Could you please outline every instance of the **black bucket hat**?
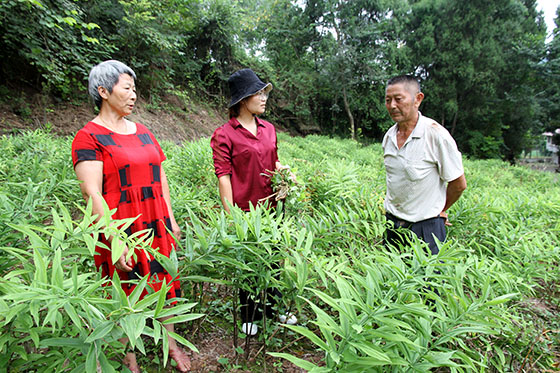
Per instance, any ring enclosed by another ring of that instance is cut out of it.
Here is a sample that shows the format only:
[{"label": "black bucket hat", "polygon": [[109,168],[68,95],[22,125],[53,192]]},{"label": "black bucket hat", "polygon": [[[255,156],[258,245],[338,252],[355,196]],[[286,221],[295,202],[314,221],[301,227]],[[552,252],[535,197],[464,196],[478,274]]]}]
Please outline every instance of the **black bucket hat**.
[{"label": "black bucket hat", "polygon": [[267,93],[272,89],[272,84],[262,82],[252,70],[248,68],[245,69],[242,69],[232,74],[228,79],[229,89],[230,87],[231,100],[228,108],[233,106],[245,98],[253,95],[264,88]]}]

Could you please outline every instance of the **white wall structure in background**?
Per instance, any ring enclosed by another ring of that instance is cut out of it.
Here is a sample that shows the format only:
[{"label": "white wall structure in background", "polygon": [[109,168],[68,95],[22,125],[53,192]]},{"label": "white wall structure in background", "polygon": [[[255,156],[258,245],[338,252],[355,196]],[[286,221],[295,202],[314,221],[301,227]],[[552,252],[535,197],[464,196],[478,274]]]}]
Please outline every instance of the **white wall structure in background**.
[{"label": "white wall structure in background", "polygon": [[544,132],[542,135],[546,137],[546,149],[551,152],[553,153],[553,162],[557,163],[558,165],[558,157],[559,147],[558,145],[553,143],[553,139],[555,134],[560,136],[560,128],[558,128],[553,132]]}]

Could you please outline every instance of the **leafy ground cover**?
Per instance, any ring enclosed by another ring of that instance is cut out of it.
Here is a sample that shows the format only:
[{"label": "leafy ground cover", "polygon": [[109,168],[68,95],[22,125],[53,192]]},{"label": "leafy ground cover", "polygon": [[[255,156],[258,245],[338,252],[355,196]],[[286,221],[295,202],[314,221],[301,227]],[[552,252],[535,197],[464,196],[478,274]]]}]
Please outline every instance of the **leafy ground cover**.
[{"label": "leafy ground cover", "polygon": [[[0,137],[0,367],[11,372],[121,371],[118,359],[124,348],[116,340],[126,334],[138,352],[140,364],[146,372],[168,372],[167,357],[160,351],[166,334],[158,319],[174,314],[179,341],[192,350],[194,371],[426,372],[502,372],[557,371],[560,358],[558,305],[560,185],[556,176],[493,160],[464,162],[469,188],[449,213],[453,224],[438,256],[429,256],[421,243],[412,238],[407,246],[391,249],[382,246],[384,182],[382,151],[378,144],[364,146],[352,141],[316,136],[293,138],[279,134],[279,151],[282,162],[292,166],[299,183],[291,186],[282,213],[262,209],[225,215],[220,207],[208,138],[179,145],[163,143],[175,214],[184,232],[176,256],[162,262],[169,272],[180,276],[185,296],[172,308],[158,292],[139,300],[138,292],[126,299],[117,284],[106,286],[93,266],[92,254],[96,236],[110,231],[121,235],[125,227],[109,227],[104,219],[93,225],[89,210],[84,204],[71,167],[69,138],[57,137],[43,130]],[[296,313],[300,322],[295,326],[280,325],[276,320],[263,320],[258,337],[248,338],[239,331],[233,310],[238,305],[237,290],[251,282],[257,283],[256,296],[261,296],[266,288],[275,287],[284,293],[279,309]],[[139,236],[126,238],[146,249],[149,239]],[[146,288],[146,278],[139,283],[138,289]]]}]

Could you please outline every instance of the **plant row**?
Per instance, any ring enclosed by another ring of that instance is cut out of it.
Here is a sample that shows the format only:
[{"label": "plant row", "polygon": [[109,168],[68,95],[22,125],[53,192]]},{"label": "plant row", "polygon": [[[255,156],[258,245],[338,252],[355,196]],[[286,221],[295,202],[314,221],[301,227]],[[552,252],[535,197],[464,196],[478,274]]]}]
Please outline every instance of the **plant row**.
[{"label": "plant row", "polygon": [[[280,161],[291,166],[297,177],[280,209],[256,208],[247,213],[234,209],[226,215],[219,203],[208,138],[180,145],[162,144],[169,159],[164,164],[170,183],[173,208],[184,235],[174,256],[159,259],[168,271],[182,280],[184,295],[175,305],[165,300],[165,287],[159,292],[150,291],[149,278],[140,279],[133,295],[125,297],[118,279],[103,279],[93,266],[94,247],[100,234],[119,234],[138,250],[149,250],[149,239],[141,234],[127,238],[123,233],[130,221],[122,221],[118,229],[104,218],[96,223],[80,194],[70,161],[70,139],[56,137],[40,130],[0,139],[0,367],[14,372],[111,371],[119,369],[119,358],[125,349],[117,340],[127,335],[134,349],[146,355],[147,343],[166,346],[166,331],[158,320],[172,314],[174,323],[187,325],[203,316],[223,319],[240,352],[287,361],[312,372],[411,372],[415,371],[498,372],[552,369],[559,349],[556,282],[558,277],[560,186],[554,176],[495,161],[464,161],[469,188],[449,213],[452,224],[437,256],[429,255],[424,244],[413,237],[402,247],[384,247],[383,235],[386,225],[383,207],[385,185],[382,150],[378,144],[364,146],[352,141],[316,136],[293,138],[279,134]],[[235,309],[239,303],[236,296],[220,299],[213,293],[203,294],[209,283],[220,284],[235,294],[242,288],[259,297],[269,288],[277,288],[283,295],[277,311],[297,313],[300,324],[289,327],[264,319],[254,348],[237,340],[241,335],[229,309],[218,316],[211,306],[218,300]],[[176,333],[176,340],[195,351],[197,346]],[[314,353],[319,359],[302,359],[303,353]],[[144,288],[149,295],[139,299]],[[122,247],[111,248],[118,254]]]}]

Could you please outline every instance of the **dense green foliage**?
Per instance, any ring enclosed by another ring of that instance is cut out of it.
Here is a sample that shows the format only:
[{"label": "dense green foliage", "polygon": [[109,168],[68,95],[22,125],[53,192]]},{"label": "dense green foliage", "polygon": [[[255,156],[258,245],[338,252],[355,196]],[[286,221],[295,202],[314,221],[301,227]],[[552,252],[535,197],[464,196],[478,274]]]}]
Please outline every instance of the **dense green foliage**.
[{"label": "dense green foliage", "polygon": [[501,158],[513,161],[522,151],[531,147],[545,127],[556,126],[560,102],[556,99],[560,77],[558,73],[558,31],[548,45],[542,16],[537,12],[535,0],[464,1],[460,0],[352,0],[243,0],[237,1],[213,0],[92,0],[76,2],[64,0],[5,0],[0,3],[0,77],[2,81],[25,83],[63,98],[70,98],[81,92],[91,66],[107,58],[120,59],[135,69],[139,77],[139,93],[149,98],[171,93],[190,98],[201,97],[223,108],[227,99],[226,77],[240,67],[252,67],[264,79],[272,82],[275,88],[269,107],[274,122],[300,133],[316,132],[354,138],[379,139],[391,123],[383,104],[385,82],[390,77],[401,73],[416,74],[422,81],[426,97],[422,111],[448,128],[464,153],[479,158]]},{"label": "dense green foliage", "polygon": [[538,103],[536,96],[542,89],[542,79],[537,66],[544,58],[544,37],[542,21],[538,21],[534,1],[477,1],[419,2],[413,6],[413,16],[410,21],[415,32],[405,35],[406,43],[412,52],[411,56],[421,74],[426,76],[425,90],[427,94],[426,111],[448,128],[465,151],[477,157],[498,157],[502,154],[511,161],[520,153],[526,143],[522,140],[528,129],[535,128],[532,122],[537,119]]},{"label": "dense green foliage", "polygon": [[[28,132],[17,136],[0,138],[0,364],[12,372],[95,371],[96,362],[107,372],[116,367],[122,348],[116,340],[126,334],[141,354],[165,341],[157,317],[175,312],[179,327],[202,314],[214,321],[200,324],[199,334],[220,324],[237,338],[230,310],[236,304],[235,291],[215,294],[196,284],[219,283],[232,289],[246,286],[249,279],[255,280],[258,292],[272,285],[284,291],[282,309],[295,311],[300,321],[299,326],[282,327],[270,319],[257,338],[270,355],[286,359],[308,370],[319,372],[414,372],[440,368],[454,372],[504,372],[551,370],[560,350],[558,315],[551,306],[558,303],[560,186],[557,177],[494,160],[464,161],[469,188],[450,211],[449,237],[438,256],[429,256],[423,244],[412,238],[408,246],[388,250],[381,243],[385,222],[383,207],[385,179],[380,145],[362,146],[353,141],[314,136],[294,139],[280,133],[279,151],[282,162],[291,165],[300,183],[292,188],[283,217],[261,208],[246,214],[236,210],[226,216],[220,207],[208,138],[179,146],[163,143],[168,159],[164,164],[169,179],[175,215],[184,233],[176,258],[164,262],[170,273],[179,273],[185,296],[174,309],[163,308],[165,298],[156,292],[142,300],[122,297],[117,283],[105,288],[93,266],[91,254],[95,237],[109,229],[104,221],[92,226],[71,167],[69,139],[56,138],[45,132]],[[237,363],[262,372],[262,354],[253,365],[240,358]],[[157,372],[159,357],[151,361],[141,360],[144,369]],[[318,364],[301,358],[303,352],[314,354],[321,360]],[[233,362],[221,361],[230,368]]]}]

